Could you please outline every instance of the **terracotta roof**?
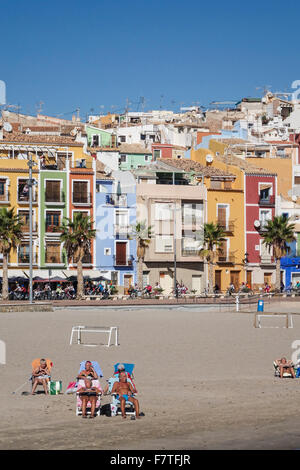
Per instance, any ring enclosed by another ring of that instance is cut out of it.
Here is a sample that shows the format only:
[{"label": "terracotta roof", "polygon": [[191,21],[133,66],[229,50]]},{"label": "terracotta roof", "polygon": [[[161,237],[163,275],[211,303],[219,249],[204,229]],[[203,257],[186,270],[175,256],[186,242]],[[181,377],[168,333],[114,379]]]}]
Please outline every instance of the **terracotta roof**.
[{"label": "terracotta roof", "polygon": [[60,145],[79,146],[83,147],[83,143],[79,142],[76,142],[74,138],[65,136],[49,135],[44,135],[40,134],[34,135],[29,135],[22,133],[18,132],[14,132],[8,133],[9,132],[4,132],[3,138],[0,142],[8,143],[33,144],[47,144]]},{"label": "terracotta roof", "polygon": [[126,143],[119,145],[118,149],[120,153],[135,154],[151,154],[152,152],[140,144],[124,144]]},{"label": "terracotta roof", "polygon": [[214,157],[215,158],[220,161],[221,161],[226,164],[238,167],[242,170],[247,174],[257,174],[272,175],[276,175],[277,173],[268,170],[248,163],[247,159],[244,159],[237,156],[228,154],[227,156],[223,155],[219,155]]},{"label": "terracotta roof", "polygon": [[221,177],[229,177],[236,178],[236,176],[230,173],[224,171],[218,168],[211,166],[205,166],[195,161],[183,158],[184,159],[167,159],[158,159],[157,162],[163,162],[178,169],[184,170],[186,172],[194,172],[203,175],[207,177],[212,177],[216,176]]}]

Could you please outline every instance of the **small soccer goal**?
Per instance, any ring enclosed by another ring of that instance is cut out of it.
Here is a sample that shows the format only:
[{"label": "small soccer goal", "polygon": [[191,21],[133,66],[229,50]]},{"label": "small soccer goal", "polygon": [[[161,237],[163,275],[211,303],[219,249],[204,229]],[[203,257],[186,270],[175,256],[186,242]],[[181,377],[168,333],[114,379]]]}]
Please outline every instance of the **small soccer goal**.
[{"label": "small soccer goal", "polygon": [[256,313],[254,319],[254,327],[257,328],[293,328],[293,318],[291,314],[280,314],[274,313],[262,314]]}]

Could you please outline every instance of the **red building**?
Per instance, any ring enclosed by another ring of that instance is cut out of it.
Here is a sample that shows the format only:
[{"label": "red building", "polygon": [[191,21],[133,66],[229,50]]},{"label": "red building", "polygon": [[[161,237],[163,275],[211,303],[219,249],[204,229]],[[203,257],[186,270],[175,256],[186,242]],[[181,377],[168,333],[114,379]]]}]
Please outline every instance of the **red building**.
[{"label": "red building", "polygon": [[245,211],[246,239],[245,241],[246,247],[245,265],[247,282],[254,288],[267,282],[271,286],[275,281],[275,261],[272,252],[269,251],[265,244],[262,243],[263,239],[261,235],[264,232],[267,221],[272,220],[276,212],[277,175],[262,169],[258,169],[258,171],[251,170],[250,172],[246,170],[244,174],[245,182]]},{"label": "red building", "polygon": [[160,158],[164,159],[165,158],[171,159],[184,158],[186,150],[186,148],[184,147],[171,144],[153,143],[152,146],[152,157],[153,155],[152,161],[155,161]]}]

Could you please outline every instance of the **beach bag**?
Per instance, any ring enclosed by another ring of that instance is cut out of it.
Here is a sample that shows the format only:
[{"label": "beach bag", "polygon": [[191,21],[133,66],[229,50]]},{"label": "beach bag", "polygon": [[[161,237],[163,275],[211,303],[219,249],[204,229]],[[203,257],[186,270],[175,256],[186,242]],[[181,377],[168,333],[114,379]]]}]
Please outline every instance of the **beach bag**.
[{"label": "beach bag", "polygon": [[49,384],[49,394],[52,395],[56,395],[62,393],[62,381],[50,381]]},{"label": "beach bag", "polygon": [[111,416],[111,406],[110,404],[106,404],[102,406],[101,405],[100,414],[101,415],[105,415],[109,417]]},{"label": "beach bag", "polygon": [[65,392],[65,394],[71,394],[77,392],[78,384],[75,382],[69,382],[69,384]]}]

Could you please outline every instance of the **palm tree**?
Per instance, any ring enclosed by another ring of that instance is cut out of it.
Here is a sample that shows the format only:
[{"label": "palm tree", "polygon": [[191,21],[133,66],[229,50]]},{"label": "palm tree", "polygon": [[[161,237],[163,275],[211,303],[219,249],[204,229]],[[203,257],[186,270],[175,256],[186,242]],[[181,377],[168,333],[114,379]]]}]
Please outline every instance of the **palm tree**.
[{"label": "palm tree", "polygon": [[141,290],[143,287],[143,264],[146,251],[150,243],[151,235],[152,237],[151,231],[152,227],[147,225],[146,220],[139,222],[132,226],[132,229],[130,237],[136,240],[137,244],[138,271],[138,288]]},{"label": "palm tree", "polygon": [[204,248],[200,250],[199,254],[207,260],[209,268],[209,293],[213,294],[214,283],[213,280],[213,270],[214,262],[216,254],[216,251],[220,251],[222,243],[225,239],[224,237],[225,233],[222,227],[217,223],[216,224],[212,223],[205,223],[204,226]]},{"label": "palm tree", "polygon": [[69,258],[72,258],[77,265],[77,298],[78,300],[82,299],[84,294],[83,283],[83,275],[82,262],[84,255],[90,252],[92,240],[96,237],[96,230],[92,228],[93,224],[90,217],[80,212],[74,213],[73,220],[69,218],[65,218],[65,221],[60,228],[62,232],[60,237]]},{"label": "palm tree", "polygon": [[264,232],[260,233],[263,239],[263,243],[270,249],[273,248],[273,252],[276,262],[276,283],[275,285],[276,291],[280,291],[280,285],[281,281],[280,274],[280,263],[281,257],[285,256],[288,252],[289,248],[287,244],[295,240],[294,230],[296,225],[289,223],[289,218],[282,215],[280,216],[274,216],[273,220],[268,220],[266,225],[264,227]]},{"label": "palm tree", "polygon": [[14,208],[11,209],[3,208],[0,211],[0,251],[3,255],[3,275],[2,296],[3,300],[8,300],[8,257],[11,249],[17,249],[21,242],[23,238],[22,225],[24,225],[20,221],[19,216],[14,214]]}]

